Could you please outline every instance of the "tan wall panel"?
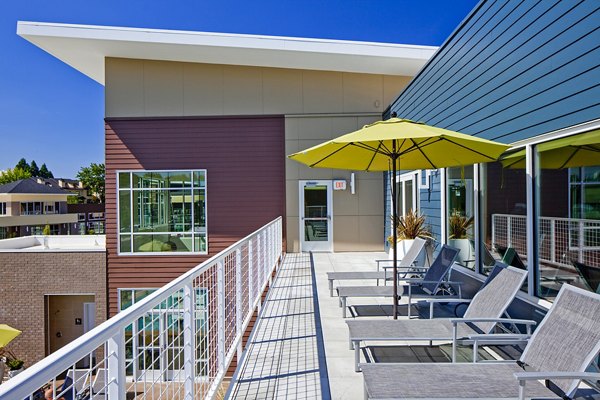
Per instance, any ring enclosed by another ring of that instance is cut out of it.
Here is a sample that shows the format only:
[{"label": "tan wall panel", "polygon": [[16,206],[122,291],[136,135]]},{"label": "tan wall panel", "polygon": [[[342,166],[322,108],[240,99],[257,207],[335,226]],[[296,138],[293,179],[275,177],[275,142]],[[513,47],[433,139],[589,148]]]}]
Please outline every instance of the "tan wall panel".
[{"label": "tan wall panel", "polygon": [[[359,74],[323,71],[169,62],[161,61],[106,58],[106,117],[121,117],[199,115],[248,115],[348,113],[382,112],[411,78],[370,74]],[[381,104],[376,106],[376,100]]]},{"label": "tan wall panel", "polygon": [[339,113],[343,112],[343,81],[342,74],[338,72],[318,71],[303,71],[303,107],[304,113]]},{"label": "tan wall panel", "polygon": [[302,113],[303,109],[302,98],[302,71],[289,69],[276,69],[274,68],[263,74],[263,86],[264,114],[297,114]]},{"label": "tan wall panel", "polygon": [[105,114],[112,117],[133,116],[139,116],[144,115],[144,62],[140,60],[122,59],[111,58],[106,60],[105,67],[106,80],[105,87]]},{"label": "tan wall panel", "polygon": [[332,129],[332,138],[334,138],[344,134],[352,132],[358,129],[358,117],[354,116],[338,116],[334,117],[331,117]]},{"label": "tan wall panel", "polygon": [[258,68],[235,66],[224,66],[224,84],[223,88],[224,104],[224,114],[229,115],[250,115],[263,114],[262,70]]},{"label": "tan wall panel", "polygon": [[362,243],[360,243],[359,230],[359,216],[335,216],[333,224],[334,246],[334,251],[338,252],[343,251],[356,251],[365,249]]},{"label": "tan wall panel", "polygon": [[286,216],[292,216],[299,217],[299,180],[286,180]]},{"label": "tan wall panel", "polygon": [[184,115],[194,116],[195,115],[223,115],[224,111],[223,87],[224,75],[223,66],[217,65],[208,65],[202,64],[186,63],[183,70],[184,88],[183,98],[184,104]]},{"label": "tan wall panel", "polygon": [[366,215],[379,216],[383,217],[383,184],[382,180],[361,180],[357,182],[357,191],[359,198],[359,215]]},{"label": "tan wall panel", "polygon": [[175,63],[155,61],[146,61],[144,64],[144,102],[145,106],[144,110],[146,115],[161,116],[182,116],[184,107],[183,104],[183,63]]},{"label": "tan wall panel", "polygon": [[384,229],[384,224],[383,215],[379,216],[358,216],[359,226],[359,237],[358,241],[363,251],[384,251],[384,239],[383,235]]},{"label": "tan wall panel", "polygon": [[343,102],[344,112],[377,112],[381,113],[388,106],[383,104],[383,77],[380,75],[373,75],[349,73],[343,73],[343,79],[344,85]]},{"label": "tan wall panel", "polygon": [[300,248],[299,237],[299,219],[297,216],[293,217],[288,216],[286,219],[287,245],[287,252],[299,252]]},{"label": "tan wall panel", "polygon": [[[359,215],[359,205],[358,196],[355,194],[351,194],[349,172],[342,174],[338,173],[336,176],[336,179],[345,179],[347,182],[347,189],[344,191],[333,191],[333,208],[335,217],[340,216],[354,216]],[[344,176],[348,174],[348,177]]]},{"label": "tan wall panel", "polygon": [[[54,352],[77,338],[84,333],[83,317],[84,313],[84,308],[83,303],[88,302],[95,302],[95,295],[51,295],[49,298],[48,324],[49,328],[48,336],[50,353]],[[82,323],[79,325],[75,324],[75,318],[80,318]]]},{"label": "tan wall panel", "polygon": [[412,79],[411,77],[401,76],[395,76],[383,75],[383,103],[385,108],[393,102]]},{"label": "tan wall panel", "polygon": [[328,116],[324,116],[322,117],[312,117],[298,118],[298,131],[299,137],[303,140],[314,140],[313,143],[317,144],[333,138],[332,132],[332,118]]}]

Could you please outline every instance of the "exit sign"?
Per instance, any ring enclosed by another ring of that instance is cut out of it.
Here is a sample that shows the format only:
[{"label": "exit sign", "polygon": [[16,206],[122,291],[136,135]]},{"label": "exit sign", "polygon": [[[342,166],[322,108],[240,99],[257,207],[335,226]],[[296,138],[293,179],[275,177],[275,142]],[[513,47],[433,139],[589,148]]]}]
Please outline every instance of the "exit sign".
[{"label": "exit sign", "polygon": [[346,190],[346,180],[334,180],[333,183],[333,190]]}]

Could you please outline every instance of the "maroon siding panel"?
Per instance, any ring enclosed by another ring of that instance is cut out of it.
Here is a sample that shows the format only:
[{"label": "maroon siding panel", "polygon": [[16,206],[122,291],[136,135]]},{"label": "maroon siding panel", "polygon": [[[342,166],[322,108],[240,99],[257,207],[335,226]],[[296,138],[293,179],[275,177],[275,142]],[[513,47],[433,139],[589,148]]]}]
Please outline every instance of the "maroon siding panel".
[{"label": "maroon siding panel", "polygon": [[[106,228],[107,236],[109,309],[112,316],[117,310],[117,288],[128,287],[159,287],[277,217],[283,216],[285,222],[285,180],[284,117],[271,117],[106,119]],[[141,169],[148,170],[207,169],[207,219],[209,256],[117,256],[116,170]]]}]

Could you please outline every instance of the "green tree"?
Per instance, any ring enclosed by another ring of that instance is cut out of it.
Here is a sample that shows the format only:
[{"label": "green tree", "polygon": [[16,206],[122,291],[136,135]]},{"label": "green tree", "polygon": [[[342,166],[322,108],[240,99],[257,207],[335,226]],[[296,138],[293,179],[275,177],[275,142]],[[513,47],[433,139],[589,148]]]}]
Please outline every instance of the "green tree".
[{"label": "green tree", "polygon": [[50,178],[54,178],[53,173],[50,171],[48,169],[45,163],[40,167],[39,174],[39,176],[46,179]]},{"label": "green tree", "polygon": [[30,172],[32,177],[36,177],[40,176],[40,171],[35,161],[33,160],[32,159],[30,166]]},{"label": "green tree", "polygon": [[4,172],[0,172],[0,184],[5,184],[23,179],[27,179],[27,178],[31,177],[31,173],[29,171],[25,170],[16,167],[12,169],[8,169]]},{"label": "green tree", "polygon": [[101,164],[91,163],[89,167],[82,167],[77,174],[77,178],[81,181],[88,190],[89,193],[96,198],[99,202],[103,203],[105,198],[105,165]]},{"label": "green tree", "polygon": [[21,158],[17,164],[16,164],[15,168],[18,168],[24,171],[30,171],[30,166],[27,162],[25,158]]}]

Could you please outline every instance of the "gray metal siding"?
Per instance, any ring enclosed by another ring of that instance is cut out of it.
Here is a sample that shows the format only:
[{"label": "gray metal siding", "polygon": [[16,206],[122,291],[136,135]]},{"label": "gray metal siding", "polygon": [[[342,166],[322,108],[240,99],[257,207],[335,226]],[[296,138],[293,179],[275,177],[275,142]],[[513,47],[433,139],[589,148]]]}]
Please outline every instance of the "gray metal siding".
[{"label": "gray metal siding", "polygon": [[493,1],[481,1],[474,11],[454,33],[387,111],[395,111],[399,117],[411,119],[481,137],[509,143],[595,119],[600,118],[600,0]]}]

